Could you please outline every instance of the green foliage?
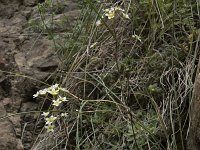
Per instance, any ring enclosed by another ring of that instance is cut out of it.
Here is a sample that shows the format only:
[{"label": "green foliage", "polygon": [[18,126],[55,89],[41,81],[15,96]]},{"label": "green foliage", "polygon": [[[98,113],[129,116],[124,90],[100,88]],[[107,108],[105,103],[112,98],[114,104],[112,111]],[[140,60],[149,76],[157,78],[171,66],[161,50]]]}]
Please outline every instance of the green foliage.
[{"label": "green foliage", "polygon": [[[128,124],[128,130],[126,134],[125,132],[125,137],[127,137],[128,144],[129,149],[137,150],[138,148],[141,149],[148,149],[148,145],[154,146],[152,145],[156,143],[153,143],[152,139],[153,139],[152,137],[156,135],[156,133],[158,130],[158,122],[159,124],[158,118],[156,114],[153,110],[149,110],[151,111],[147,113],[143,111],[140,111],[136,114],[137,118],[140,121],[136,121]],[[157,148],[155,147],[154,147],[155,149]]]}]

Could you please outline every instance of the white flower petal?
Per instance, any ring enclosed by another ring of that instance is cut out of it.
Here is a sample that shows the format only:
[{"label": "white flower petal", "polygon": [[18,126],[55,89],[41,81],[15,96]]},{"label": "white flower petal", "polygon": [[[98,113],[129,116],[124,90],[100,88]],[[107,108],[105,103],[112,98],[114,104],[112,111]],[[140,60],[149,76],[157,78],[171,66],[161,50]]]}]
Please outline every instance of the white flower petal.
[{"label": "white flower petal", "polygon": [[61,117],[67,117],[68,115],[68,113],[61,113]]},{"label": "white flower petal", "polygon": [[53,115],[48,118],[45,118],[46,122],[47,125],[52,124],[57,118],[58,117],[54,117]]},{"label": "white flower petal", "polygon": [[47,129],[47,132],[53,132],[55,127],[54,125],[48,125],[44,127]]},{"label": "white flower petal", "polygon": [[59,99],[57,100],[53,100],[53,104],[51,105],[57,106],[57,107],[63,102],[59,100]]},{"label": "white flower petal", "polygon": [[44,112],[41,114],[45,117],[47,117],[49,114],[49,112]]},{"label": "white flower petal", "polygon": [[35,98],[39,96],[39,92],[38,92],[32,96],[34,97],[32,98]]}]

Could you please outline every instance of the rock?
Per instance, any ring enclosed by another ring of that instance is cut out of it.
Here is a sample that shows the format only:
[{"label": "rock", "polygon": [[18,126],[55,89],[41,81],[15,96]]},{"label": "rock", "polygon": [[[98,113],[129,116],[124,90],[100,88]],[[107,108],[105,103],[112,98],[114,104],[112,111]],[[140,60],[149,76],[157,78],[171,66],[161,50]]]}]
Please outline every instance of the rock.
[{"label": "rock", "polygon": [[[22,115],[23,121],[22,120],[23,131],[22,142],[24,146],[24,148],[28,150],[31,149],[31,143],[33,140],[33,135],[35,127],[35,123],[36,119],[35,117],[35,113],[29,113]],[[38,105],[36,104],[38,103],[27,102],[25,103],[23,103],[21,108],[20,112],[27,112],[36,110]]]},{"label": "rock", "polygon": [[7,29],[3,23],[0,23],[0,32],[1,34],[7,32],[8,31],[8,27]]},{"label": "rock", "polygon": [[20,111],[22,112],[26,112],[36,110],[38,105],[36,104],[38,103],[29,102],[25,102],[27,103],[23,103]]},{"label": "rock", "polygon": [[21,106],[22,100],[22,99],[17,92],[13,90],[13,85],[12,85],[10,90],[12,91],[9,93],[11,97],[4,98],[2,101],[2,105],[3,103],[5,110],[6,108],[6,112],[13,113],[17,113],[19,110]]},{"label": "rock", "polygon": [[1,128],[0,133],[0,150],[22,150],[23,148],[24,147],[20,146],[20,143],[15,134],[14,128],[11,122],[10,122],[8,118],[2,119],[3,116],[4,118],[7,114],[5,109],[2,103],[0,103],[0,119],[1,117],[0,126],[0,130]]},{"label": "rock", "polygon": [[24,44],[22,47],[22,50],[26,52],[25,55],[27,62],[28,67],[37,68],[41,63],[45,63],[46,61],[52,57],[54,57],[54,60],[55,64],[52,64],[53,66],[58,65],[59,60],[56,57],[55,50],[54,52],[53,46],[53,42],[44,38],[42,39],[38,39],[36,42],[35,39],[32,39]]},{"label": "rock", "polygon": [[10,98],[4,98],[2,101],[2,105],[3,103],[4,107],[9,107],[7,108],[12,107],[13,100]]},{"label": "rock", "polygon": [[3,53],[0,53],[0,67],[2,71],[5,67],[7,63],[5,57]]},{"label": "rock", "polygon": [[23,4],[26,6],[32,6],[36,5],[38,0],[24,0]]},{"label": "rock", "polygon": [[22,140],[24,147],[25,150],[29,150],[33,148],[31,148],[32,143],[31,143],[33,138],[33,134],[29,131],[25,131],[27,132],[24,132],[23,138],[24,137]]},{"label": "rock", "polygon": [[21,1],[23,0],[1,0],[0,3],[0,16],[1,20],[3,18],[7,18],[7,19],[11,18],[14,14],[15,12],[19,10],[19,6],[20,6],[22,2]]},{"label": "rock", "polygon": [[17,25],[24,26],[22,25],[26,24],[26,17],[25,17],[19,13],[16,15],[15,16],[15,17],[11,19],[11,24],[16,26]]},{"label": "rock", "polygon": [[[78,4],[72,0],[56,0],[58,1],[53,1],[52,6],[53,4],[53,7],[45,10],[46,12],[44,15],[45,20],[43,21],[46,22],[47,27],[54,32],[60,32],[67,31],[71,30],[74,25],[76,17],[78,17],[80,14],[81,13],[79,9],[78,8]],[[30,18],[29,23],[32,24],[32,31],[36,32],[40,32],[44,30],[45,27],[44,26],[37,8],[34,8]],[[54,24],[52,27],[49,22],[52,18],[51,12],[55,13],[54,17],[53,18]]]},{"label": "rock", "polygon": [[[25,59],[25,54],[21,52],[18,52],[18,53],[14,55],[15,61],[20,71],[23,72],[23,68],[28,69],[30,68],[27,66],[26,57]],[[28,68],[25,68],[26,67]]]},{"label": "rock", "polygon": [[19,138],[21,137],[21,119],[20,115],[16,115],[14,116],[10,116],[9,119],[11,121],[15,131],[16,137]]},{"label": "rock", "polygon": [[29,19],[29,18],[31,15],[33,9],[31,8],[33,7],[23,7],[22,12],[21,10],[21,14],[25,17],[27,18],[25,19]]},{"label": "rock", "polygon": [[17,141],[17,145],[16,149],[19,150],[24,150],[24,147],[22,143],[21,139],[16,139]]},{"label": "rock", "polygon": [[24,44],[21,49],[23,50],[21,51],[26,51],[26,53],[20,52],[14,55],[16,63],[21,73],[31,76],[34,78],[41,80],[43,80],[54,71],[55,71],[59,64],[59,60],[52,47],[52,42],[46,39],[42,39],[35,42],[35,43],[36,44],[32,45],[34,42],[32,41],[33,39]]},{"label": "rock", "polygon": [[56,32],[59,32],[68,31],[72,29],[74,25],[76,17],[78,17],[80,14],[81,13],[80,10],[71,10],[73,11],[69,11],[65,13],[57,15],[54,18],[54,29],[52,29]]},{"label": "rock", "polygon": [[25,26],[26,22],[26,17],[25,17],[21,15],[17,15],[13,17],[11,18],[13,19],[7,19],[1,20],[0,27],[0,32],[3,36],[3,34],[9,36],[7,35],[11,36],[8,34],[20,33],[21,29],[22,31],[23,26]]}]

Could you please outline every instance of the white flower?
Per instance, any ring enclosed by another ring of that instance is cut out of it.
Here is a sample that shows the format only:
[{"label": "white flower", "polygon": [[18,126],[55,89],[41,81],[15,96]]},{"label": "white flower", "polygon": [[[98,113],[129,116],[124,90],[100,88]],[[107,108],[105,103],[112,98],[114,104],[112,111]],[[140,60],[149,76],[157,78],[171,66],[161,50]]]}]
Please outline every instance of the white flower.
[{"label": "white flower", "polygon": [[41,90],[37,91],[37,93],[33,95],[33,98],[35,98],[39,96],[40,95],[44,95],[49,91],[46,89]]},{"label": "white flower", "polygon": [[124,12],[124,9],[123,9],[119,7],[115,7],[115,9],[114,7],[115,11],[120,11]]},{"label": "white flower", "polygon": [[50,88],[48,91],[48,93],[49,93],[54,96],[57,95],[58,95],[59,89],[54,88]]},{"label": "white flower", "polygon": [[102,24],[101,21],[102,20],[97,20],[96,22],[96,26],[100,26]]},{"label": "white flower", "polygon": [[48,118],[45,118],[46,122],[47,125],[52,124],[57,118],[58,117],[54,117],[53,115]]},{"label": "white flower", "polygon": [[105,16],[107,16],[109,20],[110,19],[111,19],[115,17],[115,11],[113,10],[111,10],[107,12],[106,11]]},{"label": "white flower", "polygon": [[49,114],[49,112],[44,112],[41,114],[45,117],[47,117]]},{"label": "white flower", "polygon": [[61,97],[59,96],[58,100],[62,102],[64,102],[69,101],[65,98],[67,97]]},{"label": "white flower", "polygon": [[47,129],[47,132],[53,132],[55,127],[54,125],[50,125],[50,124],[47,126],[44,127]]},{"label": "white flower", "polygon": [[59,88],[59,84],[54,84],[56,85],[53,85],[49,88],[54,89],[55,89]]},{"label": "white flower", "polygon": [[112,8],[108,8],[103,11],[105,12],[114,11],[114,7],[110,7]]},{"label": "white flower", "polygon": [[105,14],[105,17],[106,15],[108,19],[111,19],[115,17],[115,9],[116,8],[112,7],[104,10]]},{"label": "white flower", "polygon": [[63,102],[58,99],[57,100],[53,100],[53,104],[51,105],[57,106],[57,107]]},{"label": "white flower", "polygon": [[39,92],[37,90],[37,93],[33,95],[33,98],[35,98],[39,96]]},{"label": "white flower", "polygon": [[41,95],[45,95],[48,91],[48,89],[42,89],[44,90],[40,90],[39,93]]},{"label": "white flower", "polygon": [[139,41],[142,42],[141,37],[135,34],[131,36],[133,37],[131,38],[134,38]]},{"label": "white flower", "polygon": [[105,14],[103,15],[107,16],[108,19],[111,19],[115,17],[115,14],[119,12],[122,13],[123,17],[127,19],[130,19],[128,15],[129,14],[124,13],[125,10],[117,6],[116,7],[112,7],[104,10]]},{"label": "white flower", "polygon": [[130,19],[128,14],[124,13],[123,12],[123,17],[127,19]]},{"label": "white flower", "polygon": [[44,90],[39,90],[35,95],[34,93],[33,98],[35,98],[39,96],[40,95],[47,95],[45,94],[49,93],[54,96],[57,95],[58,95],[59,90],[64,90],[64,89],[59,87],[59,84],[54,84],[56,85],[52,85],[51,87],[43,89]]},{"label": "white flower", "polygon": [[67,117],[68,113],[61,113],[61,117]]}]

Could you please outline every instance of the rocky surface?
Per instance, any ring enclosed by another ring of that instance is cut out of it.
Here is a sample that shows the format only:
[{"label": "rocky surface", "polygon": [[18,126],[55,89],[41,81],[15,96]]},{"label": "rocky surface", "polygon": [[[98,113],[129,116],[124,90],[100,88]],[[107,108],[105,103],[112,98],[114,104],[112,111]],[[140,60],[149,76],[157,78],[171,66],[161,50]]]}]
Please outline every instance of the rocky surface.
[{"label": "rocky surface", "polygon": [[[37,102],[31,97],[37,90],[38,86],[42,86],[37,81],[48,81],[49,77],[56,69],[59,65],[60,61],[57,56],[53,45],[53,41],[48,38],[45,34],[40,34],[41,30],[40,26],[35,26],[38,28],[30,27],[31,22],[36,22],[37,24],[40,20],[40,16],[37,10],[37,3],[43,3],[45,0],[0,0],[0,136],[0,150],[29,150],[33,144],[34,140],[38,133],[35,123],[39,114],[33,113],[24,113],[16,115],[11,115],[14,113],[18,113],[39,110],[41,109]],[[52,30],[56,32],[67,32],[73,25],[72,21],[69,19],[78,16],[80,12],[77,8],[77,4],[69,0],[62,0],[62,7],[59,7],[54,17],[55,25]]]},{"label": "rocky surface", "polygon": [[17,123],[20,127],[19,122],[20,121],[16,119],[18,118],[16,117],[12,119],[6,118],[2,118],[3,117],[7,115],[6,109],[5,109],[3,104],[1,102],[0,104],[0,118],[1,116],[0,126],[1,130],[0,131],[0,150],[13,150],[18,149],[16,150],[21,150],[23,149],[22,140],[21,142],[20,137],[17,136],[17,130],[15,130],[15,124],[17,127]]}]

